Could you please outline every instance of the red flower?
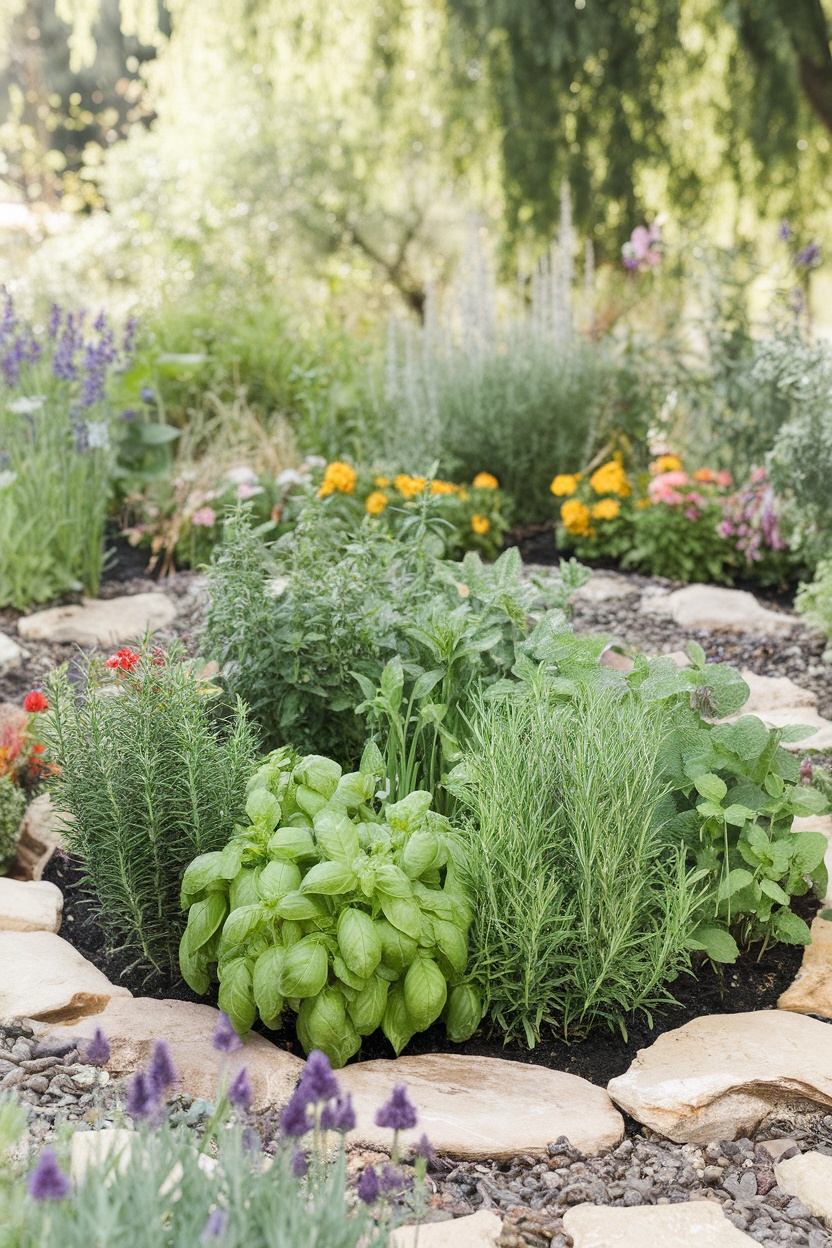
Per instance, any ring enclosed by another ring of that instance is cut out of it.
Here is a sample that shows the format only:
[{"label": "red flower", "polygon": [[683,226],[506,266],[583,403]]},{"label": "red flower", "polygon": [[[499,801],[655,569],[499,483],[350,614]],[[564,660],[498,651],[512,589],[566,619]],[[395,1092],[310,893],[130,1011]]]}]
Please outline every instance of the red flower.
[{"label": "red flower", "polygon": [[49,705],[47,698],[38,691],[33,691],[27,694],[23,702],[23,708],[26,712],[33,713],[37,713],[47,710]]},{"label": "red flower", "polygon": [[125,671],[132,671],[135,666],[139,663],[140,659],[139,653],[132,651],[129,647],[125,647],[109,657],[106,663],[107,668],[118,669]]},{"label": "red flower", "polygon": [[45,752],[45,745],[39,743],[32,746],[32,754],[40,756]]}]

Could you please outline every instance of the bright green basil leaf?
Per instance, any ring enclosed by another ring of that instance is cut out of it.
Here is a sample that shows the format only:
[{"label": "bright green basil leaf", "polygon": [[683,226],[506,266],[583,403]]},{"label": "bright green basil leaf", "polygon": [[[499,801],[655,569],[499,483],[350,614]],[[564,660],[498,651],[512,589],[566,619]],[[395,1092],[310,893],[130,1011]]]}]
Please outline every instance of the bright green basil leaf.
[{"label": "bright green basil leaf", "polygon": [[327,951],[320,937],[313,935],[305,937],[287,951],[279,979],[279,991],[286,997],[309,998],[319,993],[326,983],[329,969]]},{"label": "bright green basil leaf", "polygon": [[384,776],[385,769],[384,758],[376,742],[370,739],[365,746],[359,767],[360,772],[373,776],[375,781]]},{"label": "bright green basil leaf", "polygon": [[225,967],[219,990],[218,999],[219,1008],[226,1013],[234,1028],[242,1038],[246,1036],[254,1021],[256,1014],[256,1008],[253,991],[251,970],[247,959],[241,957],[231,962]]},{"label": "bright green basil leaf", "polygon": [[186,909],[189,903],[212,884],[222,887],[225,883],[220,866],[221,854],[219,850],[201,855],[191,862],[184,873],[181,885],[182,908]]},{"label": "bright green basil leaf", "polygon": [[422,828],[411,835],[404,849],[402,857],[402,865],[407,876],[414,880],[433,867],[440,855],[441,846],[438,838],[434,832],[426,828]]},{"label": "bright green basil leaf", "polygon": [[382,911],[389,922],[394,926],[417,942],[421,936],[422,924],[422,916],[420,907],[414,900],[405,898],[392,897],[380,892],[379,898]]},{"label": "bright green basil leaf", "polygon": [[232,881],[229,890],[229,906],[232,911],[244,906],[259,904],[260,896],[257,889],[257,883],[260,873],[260,868],[250,868],[242,867]]},{"label": "bright green basil leaf", "polygon": [[391,897],[409,898],[413,897],[413,887],[410,879],[400,868],[391,863],[385,863],[375,868],[376,874],[377,888]]},{"label": "bright green basil leaf", "polygon": [[317,843],[327,858],[347,865],[351,864],[360,847],[359,835],[356,827],[345,814],[326,808],[318,813],[314,818],[314,826]]},{"label": "bright green basil leaf", "polygon": [[276,913],[279,917],[297,922],[324,917],[328,914],[326,904],[317,897],[306,895],[298,891],[288,894],[279,900],[274,908]]},{"label": "bright green basil leaf", "polygon": [[483,1006],[478,991],[471,985],[460,985],[450,991],[444,1017],[448,1038],[455,1043],[461,1043],[469,1039],[473,1035],[483,1016]]},{"label": "bright green basil leaf", "polygon": [[301,892],[305,894],[310,893],[325,895],[338,895],[353,891],[358,886],[358,878],[350,868],[342,863],[333,861],[317,863],[309,870],[300,886]]},{"label": "bright green basil leaf", "polygon": [[269,854],[274,858],[294,860],[318,857],[312,837],[306,828],[298,827],[281,827],[276,830],[269,839],[268,846]]},{"label": "bright green basil leaf", "polygon": [[295,794],[296,802],[301,811],[313,818],[328,805],[328,800],[323,795],[304,785],[299,785]]},{"label": "bright green basil leaf", "polygon": [[227,919],[223,927],[222,938],[222,944],[226,947],[243,944],[251,933],[259,926],[268,921],[270,917],[269,913],[260,903],[252,905],[246,905],[232,912]]},{"label": "bright green basil leaf", "polygon": [[332,962],[334,973],[341,982],[349,988],[357,992],[361,991],[366,985],[366,978],[356,975],[352,972],[339,954],[333,956]]},{"label": "bright green basil leaf", "polygon": [[356,908],[351,907],[342,911],[338,921],[337,934],[341,954],[347,966],[354,974],[366,979],[372,975],[382,958],[383,947],[381,937],[371,916]]},{"label": "bright green basil leaf", "polygon": [[277,859],[268,863],[262,871],[258,882],[259,894],[263,901],[272,904],[300,888],[302,879],[301,872],[297,865],[291,861]]},{"label": "bright green basil leaf", "polygon": [[280,925],[280,936],[284,945],[288,949],[302,939],[305,933],[302,922],[288,920],[284,920]]},{"label": "bright green basil leaf", "polygon": [[453,923],[436,917],[433,921],[435,942],[438,952],[447,962],[453,973],[460,974],[464,972],[468,958],[468,944],[466,935]]},{"label": "bright green basil leaf", "polygon": [[193,948],[189,935],[190,928],[186,928],[180,941],[179,954],[179,964],[183,978],[193,991],[201,995],[207,992],[210,986],[210,978],[207,968],[209,960],[205,953],[205,946],[199,949]]},{"label": "bright green basil leaf", "polygon": [[373,775],[359,771],[343,775],[339,781],[336,789],[330,800],[330,806],[335,810],[343,811],[356,809],[373,799],[376,785]]},{"label": "bright green basil leaf", "polygon": [[361,1036],[368,1036],[381,1026],[386,1009],[390,984],[374,974],[348,1007],[348,1011],[357,1032]]},{"label": "bright green basil leaf", "polygon": [[190,948],[195,951],[205,944],[224,921],[228,912],[228,905],[225,895],[221,893],[210,893],[202,900],[194,903],[189,911],[187,928]]},{"label": "bright green basil leaf", "polygon": [[382,1029],[398,1057],[418,1029],[410,1018],[404,998],[403,984],[397,983],[389,989],[385,1011],[382,1023]]},{"label": "bright green basil leaf", "polygon": [[382,960],[385,966],[397,975],[401,975],[411,963],[416,955],[417,947],[417,940],[412,938],[384,919],[376,919],[375,924],[382,946]]},{"label": "bright green basil leaf", "polygon": [[246,813],[251,821],[258,829],[262,828],[270,832],[277,826],[280,820],[281,808],[279,800],[265,788],[256,788],[250,794],[246,803]]},{"label": "bright green basil leaf", "polygon": [[337,762],[326,757],[315,755],[307,755],[295,769],[294,774],[295,779],[302,785],[321,795],[328,801],[335,792],[343,771]]},{"label": "bright green basil leaf", "polygon": [[347,1016],[345,999],[337,987],[327,987],[301,1007],[304,1015],[304,1034],[311,1047],[319,1049],[327,1055],[333,1068],[338,1069],[344,1066],[350,1057],[360,1049],[360,1037]]},{"label": "bright green basil leaf", "polygon": [[387,805],[384,809],[384,816],[391,828],[397,831],[414,832],[421,826],[425,815],[430,808],[432,801],[432,796],[428,791],[415,790],[399,802]]},{"label": "bright green basil leaf", "polygon": [[437,963],[429,957],[419,954],[408,969],[403,982],[404,990],[404,998],[408,1014],[418,1031],[425,1030],[438,1018],[445,1006],[447,995],[447,983]]},{"label": "bright green basil leaf", "polygon": [[274,945],[259,954],[255,963],[252,982],[254,999],[261,1018],[267,1026],[273,1029],[280,1017],[284,1007],[284,999],[279,987],[280,978],[287,954],[285,947]]},{"label": "bright green basil leaf", "polygon": [[219,872],[223,878],[230,881],[236,876],[241,866],[244,849],[242,842],[238,840],[231,840],[221,852],[218,867]]}]

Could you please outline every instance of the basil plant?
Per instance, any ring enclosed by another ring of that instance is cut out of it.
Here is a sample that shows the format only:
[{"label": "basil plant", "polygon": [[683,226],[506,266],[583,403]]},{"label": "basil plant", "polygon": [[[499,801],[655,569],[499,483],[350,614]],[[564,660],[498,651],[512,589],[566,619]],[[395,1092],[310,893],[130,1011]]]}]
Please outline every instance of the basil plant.
[{"label": "basil plant", "polygon": [[268,1028],[278,1028],[287,1009],[297,1013],[297,1032],[305,1050],[321,1049],[338,1068],[360,1049],[361,1039],[381,1027],[398,1055],[413,1035],[443,1017],[450,1040],[460,1042],[470,1038],[483,1016],[480,996],[465,980],[471,910],[459,877],[463,852],[447,820],[431,810],[431,793],[418,790],[379,811],[375,793],[385,765],[376,745],[367,746],[358,772],[344,774],[336,762],[314,754],[301,759],[286,747],[271,753],[248,783],[246,813],[251,825],[238,828],[224,850],[198,856],[185,871],[180,899],[189,919],[180,944],[180,965],[185,980],[197,993],[207,992],[214,969],[219,980],[219,1003],[240,1035],[248,1033],[258,1013]]}]

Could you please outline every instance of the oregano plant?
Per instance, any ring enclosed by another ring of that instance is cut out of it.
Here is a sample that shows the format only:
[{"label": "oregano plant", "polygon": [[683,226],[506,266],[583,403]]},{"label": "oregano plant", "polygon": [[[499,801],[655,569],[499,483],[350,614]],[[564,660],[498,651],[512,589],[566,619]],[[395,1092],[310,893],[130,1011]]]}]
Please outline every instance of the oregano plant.
[{"label": "oregano plant", "polygon": [[305,1050],[320,1049],[339,1068],[360,1049],[361,1039],[381,1027],[398,1055],[413,1035],[443,1017],[451,1041],[467,1040],[482,1019],[481,998],[465,978],[471,910],[460,879],[463,852],[447,820],[431,810],[431,793],[418,790],[379,811],[375,795],[385,766],[377,746],[366,748],[359,771],[345,774],[335,761],[313,754],[301,759],[285,746],[269,755],[249,783],[246,806],[247,825],[239,827],[224,849],[197,857],[184,874],[181,902],[189,917],[180,948],[181,973],[196,992],[206,992],[214,975],[219,979],[219,1003],[241,1035],[247,1034],[258,1014],[268,1027],[276,1028],[287,1011],[297,1014],[297,1032]]}]

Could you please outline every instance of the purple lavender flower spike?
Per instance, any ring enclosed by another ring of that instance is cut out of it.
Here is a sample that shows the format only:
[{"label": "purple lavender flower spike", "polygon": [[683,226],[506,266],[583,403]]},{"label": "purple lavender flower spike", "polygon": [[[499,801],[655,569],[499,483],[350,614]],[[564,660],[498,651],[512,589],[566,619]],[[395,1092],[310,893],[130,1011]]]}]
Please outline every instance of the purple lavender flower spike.
[{"label": "purple lavender flower spike", "polygon": [[27,1190],[30,1197],[37,1202],[48,1200],[63,1200],[70,1194],[71,1186],[69,1178],[59,1167],[54,1149],[48,1147],[43,1149],[36,1165],[29,1175]]},{"label": "purple lavender flower spike", "polygon": [[128,357],[132,355],[134,346],[136,332],[138,327],[138,321],[136,317],[130,316],[125,325],[124,336],[122,346],[122,351],[124,355]]},{"label": "purple lavender flower spike", "polygon": [[334,1130],[345,1134],[354,1129],[356,1125],[356,1117],[350,1094],[338,1096],[334,1104],[330,1103],[326,1105],[321,1114],[320,1124],[323,1130]]},{"label": "purple lavender flower spike", "polygon": [[312,1123],[308,1113],[306,1099],[299,1094],[300,1090],[298,1088],[281,1113],[280,1123],[281,1129],[284,1135],[295,1138],[299,1138],[308,1132],[312,1127]]},{"label": "purple lavender flower spike", "polygon": [[155,392],[152,387],[146,386],[141,389],[140,395],[142,402],[148,405],[154,405],[156,401]]},{"label": "purple lavender flower spike", "polygon": [[155,1045],[150,1065],[147,1073],[147,1077],[159,1094],[160,1093],[176,1085],[177,1077],[168,1044],[163,1040],[158,1040]]},{"label": "purple lavender flower spike", "polygon": [[413,1183],[412,1177],[406,1172],[386,1163],[383,1168],[378,1181],[379,1190],[383,1193],[401,1192],[411,1187]]},{"label": "purple lavender flower spike", "polygon": [[102,1030],[98,1026],[83,1056],[86,1063],[97,1066],[104,1066],[110,1060],[110,1046]]},{"label": "purple lavender flower spike", "polygon": [[298,1149],[294,1152],[292,1160],[292,1170],[295,1177],[299,1178],[303,1177],[307,1174],[309,1167],[308,1153]]},{"label": "purple lavender flower spike", "polygon": [[435,1161],[436,1157],[431,1144],[426,1134],[422,1134],[419,1140],[413,1148],[414,1157],[423,1158],[430,1163]]},{"label": "purple lavender flower spike", "polygon": [[817,267],[821,262],[821,247],[817,240],[812,240],[807,246],[799,251],[795,257],[794,263],[796,267],[811,269]]},{"label": "purple lavender flower spike", "polygon": [[339,1085],[331,1067],[329,1060],[324,1053],[318,1050],[313,1050],[309,1055],[297,1091],[304,1096],[307,1103],[332,1100],[338,1097],[340,1093]]},{"label": "purple lavender flower spike", "polygon": [[368,1166],[363,1172],[357,1186],[357,1193],[359,1197],[365,1204],[370,1205],[375,1203],[379,1196],[379,1181],[375,1170],[372,1166]]},{"label": "purple lavender flower spike", "polygon": [[214,1048],[219,1051],[228,1054],[235,1052],[242,1048],[242,1041],[234,1029],[226,1013],[220,1012],[212,1043]]},{"label": "purple lavender flower spike", "polygon": [[209,1242],[213,1240],[218,1240],[224,1237],[228,1223],[228,1212],[219,1208],[215,1208],[211,1213],[200,1236],[201,1242]]},{"label": "purple lavender flower spike", "polygon": [[395,1131],[412,1129],[416,1126],[418,1118],[417,1111],[408,1098],[405,1084],[396,1084],[389,1100],[378,1109],[375,1116],[375,1123],[379,1126],[389,1128]]},{"label": "purple lavender flower spike", "polygon": [[128,1085],[126,1100],[127,1111],[132,1117],[137,1119],[154,1117],[160,1109],[158,1091],[146,1072],[139,1072],[133,1076]]},{"label": "purple lavender flower spike", "polygon": [[251,1107],[252,1093],[245,1066],[239,1072],[229,1087],[227,1095],[230,1103],[237,1108],[247,1113]]}]

